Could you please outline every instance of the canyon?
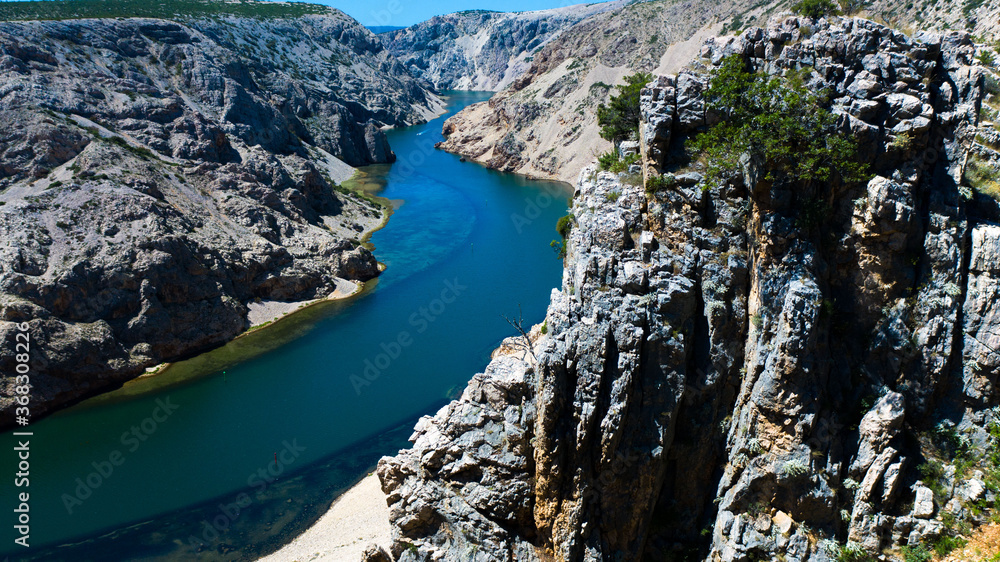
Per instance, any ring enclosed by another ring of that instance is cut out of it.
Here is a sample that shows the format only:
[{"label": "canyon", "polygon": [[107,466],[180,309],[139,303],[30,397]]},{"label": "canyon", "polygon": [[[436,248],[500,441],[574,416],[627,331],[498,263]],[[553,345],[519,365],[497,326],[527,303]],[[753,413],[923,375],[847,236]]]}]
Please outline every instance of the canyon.
[{"label": "canyon", "polygon": [[[353,175],[355,166],[395,160],[382,128],[423,122],[441,112],[443,104],[436,94],[420,85],[369,31],[341,12],[324,9],[322,13],[293,18],[253,18],[222,14],[174,21],[134,18],[0,23],[0,205],[0,341],[9,342],[0,353],[0,370],[13,373],[15,325],[27,321],[37,341],[47,342],[31,351],[36,373],[31,394],[35,416],[122,383],[163,362],[180,359],[225,343],[249,328],[250,303],[324,298],[339,286],[377,277],[379,265],[360,239],[384,221],[384,203],[338,186]],[[14,377],[4,377],[0,425],[14,424]]]}]

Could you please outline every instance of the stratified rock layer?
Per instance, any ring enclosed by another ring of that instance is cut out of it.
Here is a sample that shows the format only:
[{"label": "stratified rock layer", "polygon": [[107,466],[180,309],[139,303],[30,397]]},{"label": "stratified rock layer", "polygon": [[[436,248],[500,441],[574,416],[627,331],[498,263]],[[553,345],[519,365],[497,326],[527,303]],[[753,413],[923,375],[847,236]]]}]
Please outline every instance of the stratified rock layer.
[{"label": "stratified rock layer", "polygon": [[[924,543],[950,531],[940,518],[943,508],[974,525],[986,520],[972,502],[998,499],[974,468],[995,439],[988,434],[998,400],[995,385],[1000,328],[995,279],[1000,273],[1000,207],[969,174],[971,162],[997,177],[1000,155],[982,143],[981,111],[992,75],[972,61],[976,49],[965,34],[907,36],[860,18],[814,21],[786,18],[735,37],[709,40],[692,66],[678,75],[657,77],[642,94],[644,175],[670,175],[661,190],[645,192],[639,168],[618,176],[585,168],[577,185],[562,290],[554,290],[543,329],[536,330],[532,353],[495,359],[457,401],[419,422],[411,449],[381,460],[378,471],[391,509],[396,560],[666,560],[675,555],[707,560],[834,560],[846,543],[854,553]],[[701,97],[711,67],[730,55],[741,56],[769,75],[806,68],[809,88],[826,90],[842,131],[854,138],[875,177],[861,184],[774,182],[749,162],[743,174],[712,184],[683,158],[682,143],[711,120]],[[963,441],[974,466],[945,468],[933,480],[917,467],[942,452],[941,435]]]}]

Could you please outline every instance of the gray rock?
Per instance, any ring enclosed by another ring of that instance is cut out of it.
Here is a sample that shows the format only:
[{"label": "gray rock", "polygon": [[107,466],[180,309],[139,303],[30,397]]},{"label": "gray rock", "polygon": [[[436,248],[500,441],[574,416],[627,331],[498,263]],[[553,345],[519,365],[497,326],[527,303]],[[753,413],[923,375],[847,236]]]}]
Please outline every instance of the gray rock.
[{"label": "gray rock", "polygon": [[[705,42],[698,61],[675,76],[655,77],[640,94],[640,148],[647,174],[668,174],[691,164],[669,145],[720,117],[705,114],[706,66],[736,52],[756,68],[774,75],[810,67],[809,87],[832,92],[840,130],[851,136],[874,173],[868,183],[787,183],[768,176],[765,162],[744,160],[745,173],[708,187],[698,174],[679,174],[669,188],[648,195],[611,174],[583,169],[571,209],[578,223],[569,237],[562,290],[554,291],[546,317],[549,333],[537,342],[531,451],[514,482],[531,481],[532,523],[514,524],[505,514],[503,544],[531,544],[562,560],[663,559],[674,545],[696,545],[700,522],[714,519],[708,560],[774,559],[827,561],[836,559],[842,532],[871,555],[900,544],[931,540],[943,531],[929,487],[916,486],[912,514],[899,516],[913,497],[898,491],[916,480],[917,432],[933,428],[942,412],[952,412],[971,434],[981,431],[996,395],[989,376],[999,365],[987,350],[1000,325],[996,310],[1000,234],[986,217],[1000,218],[995,202],[964,198],[958,186],[967,147],[956,140],[978,130],[972,108],[983,101],[978,77],[963,65],[969,46],[964,38],[918,41],[866,20],[833,18],[816,21],[782,15],[763,28]],[[427,536],[406,535],[424,553],[445,541],[432,521],[463,521],[467,495],[451,492],[436,496],[439,515],[420,519]],[[449,477],[429,473],[406,494],[440,494]],[[821,200],[825,206],[815,231],[802,225],[802,204]],[[393,524],[405,535],[414,516],[404,514]],[[500,97],[495,106],[516,115],[510,98]],[[440,547],[433,555],[459,557],[464,551]],[[448,444],[435,453],[465,458]],[[940,85],[932,95],[922,77]],[[859,405],[874,397],[866,412]]]},{"label": "gray rock", "polygon": [[935,511],[935,503],[932,491],[925,486],[917,485],[914,488],[915,497],[911,517],[926,519],[933,516]]}]

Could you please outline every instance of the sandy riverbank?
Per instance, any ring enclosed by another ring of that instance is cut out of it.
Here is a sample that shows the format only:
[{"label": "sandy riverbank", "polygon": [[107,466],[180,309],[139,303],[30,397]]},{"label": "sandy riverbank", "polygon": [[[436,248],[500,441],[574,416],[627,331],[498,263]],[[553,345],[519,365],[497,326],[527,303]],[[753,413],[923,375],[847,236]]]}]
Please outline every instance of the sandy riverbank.
[{"label": "sandy riverbank", "polygon": [[363,552],[368,545],[375,543],[387,549],[391,541],[391,530],[388,517],[389,511],[377,476],[370,474],[334,501],[327,513],[304,533],[271,555],[261,558],[259,562],[309,562],[313,561],[336,562],[359,562]]},{"label": "sandy riverbank", "polygon": [[337,277],[335,290],[325,298],[294,302],[268,301],[259,301],[248,303],[248,319],[251,325],[251,330],[263,324],[271,323],[302,308],[324,300],[336,300],[348,297],[361,290],[363,283],[355,282]]}]

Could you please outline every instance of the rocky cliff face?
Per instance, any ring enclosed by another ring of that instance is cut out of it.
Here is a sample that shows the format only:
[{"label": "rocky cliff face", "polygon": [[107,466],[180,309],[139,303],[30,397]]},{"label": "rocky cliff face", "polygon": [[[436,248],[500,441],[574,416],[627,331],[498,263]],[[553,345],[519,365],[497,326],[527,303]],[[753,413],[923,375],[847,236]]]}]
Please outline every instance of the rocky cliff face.
[{"label": "rocky cliff face", "polygon": [[[788,5],[777,2],[708,2],[699,0],[677,3],[657,0],[631,4],[589,17],[568,28],[534,55],[527,70],[491,100],[465,109],[445,123],[445,132],[450,136],[441,148],[473,159],[495,169],[517,172],[535,177],[573,182],[594,155],[610,150],[611,145],[598,136],[596,109],[628,75],[642,71],[657,74],[675,73],[696,54],[705,38],[721,33],[738,33],[749,25],[759,25]],[[880,0],[866,3],[862,15],[892,22],[893,26],[911,30],[969,29],[982,43],[996,40],[1000,7],[996,2],[965,3],[949,0],[920,6]]]},{"label": "rocky cliff face", "polygon": [[[532,332],[531,351],[496,357],[459,399],[418,423],[409,449],[379,462],[378,472],[391,509],[395,560],[862,560],[901,545],[924,546],[983,522],[1000,494],[996,370],[1000,362],[1000,319],[997,315],[1000,204],[991,196],[1000,167],[991,120],[997,105],[996,75],[974,64],[975,47],[965,33],[906,35],[859,18],[812,21],[789,17],[733,37],[707,41],[695,63],[679,74],[659,77],[643,92],[642,154],[644,164],[620,175],[584,170],[577,185],[562,288],[554,291],[544,324]],[[771,75],[807,68],[811,89],[827,88],[839,127],[854,138],[873,170],[871,181],[855,185],[773,183],[755,166],[723,182],[708,182],[683,156],[683,141],[711,121],[701,96],[712,66],[735,53]],[[641,176],[661,173],[669,178],[659,191],[644,191]]]},{"label": "rocky cliff face", "polygon": [[614,2],[583,4],[548,10],[513,13],[472,10],[436,17],[411,27],[387,32],[379,36],[387,48],[401,60],[415,76],[421,77],[440,89],[483,90],[502,90],[527,70],[535,54],[566,29],[592,15],[621,8],[626,3],[620,0]]},{"label": "rocky cliff face", "polygon": [[368,280],[379,273],[373,255],[357,243],[361,233],[379,223],[383,212],[377,205],[336,187],[356,166],[395,158],[380,127],[418,122],[440,109],[440,100],[424,90],[366,29],[333,9],[327,14],[291,19],[253,19],[228,16],[175,22],[141,19],[0,23],[0,324],[3,426],[13,422],[14,323],[29,322],[33,338],[32,411],[35,415],[135,376],[147,367],[224,343],[247,328],[247,302],[257,299],[293,301],[326,296],[341,279]]}]

